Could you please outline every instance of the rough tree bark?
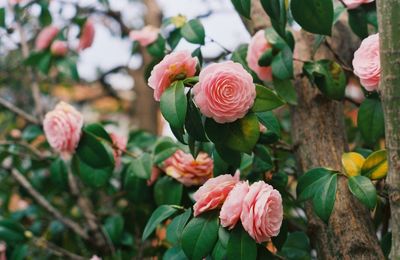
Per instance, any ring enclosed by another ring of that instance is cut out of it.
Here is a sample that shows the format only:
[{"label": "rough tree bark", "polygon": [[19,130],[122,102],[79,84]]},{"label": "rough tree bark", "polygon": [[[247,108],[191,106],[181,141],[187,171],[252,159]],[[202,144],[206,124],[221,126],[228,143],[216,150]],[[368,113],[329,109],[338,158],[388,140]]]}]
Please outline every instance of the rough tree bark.
[{"label": "rough tree bark", "polygon": [[[341,170],[341,156],[348,148],[344,128],[343,108],[342,103],[329,100],[320,94],[317,88],[311,86],[308,80],[302,76],[301,71],[302,63],[295,62],[295,85],[298,96],[298,106],[291,107],[292,129],[292,136],[293,142],[296,146],[296,156],[299,166],[299,170],[303,172],[312,168],[322,166]],[[368,210],[357,201],[350,193],[347,187],[347,179],[341,175],[338,180],[338,186],[335,205],[328,225],[324,224],[314,213],[310,203],[306,204],[306,213],[309,220],[309,235],[317,250],[318,259],[383,259],[384,257],[377,239]],[[310,60],[314,39],[313,35],[302,31],[295,32],[296,44],[295,57],[301,60]],[[270,26],[268,18],[262,10],[259,1],[252,1],[252,17],[256,21],[250,29],[256,30]],[[340,46],[340,53],[343,49],[344,40],[350,42],[351,36],[345,34],[341,25],[340,37],[332,37],[336,46]],[[328,49],[322,46],[316,55],[316,59],[328,58],[332,60],[333,56]]]},{"label": "rough tree bark", "polygon": [[[143,59],[143,65],[137,70],[129,72],[134,79],[135,83],[135,88],[134,88],[136,96],[134,107],[134,118],[137,122],[139,128],[149,131],[153,133],[158,133],[158,105],[155,101],[153,97],[153,91],[148,87],[147,83],[143,77],[146,65],[151,62],[151,58],[145,49],[142,48],[141,51]],[[147,12],[145,16],[145,23],[148,25],[152,25],[156,27],[160,27],[161,23],[161,12],[155,0],[144,0],[143,2],[147,8]]]},{"label": "rough tree bark", "polygon": [[391,211],[392,248],[390,253],[391,259],[400,259],[400,21],[399,17],[400,11],[400,0],[377,0],[380,40],[381,76],[380,89],[385,119],[386,143],[386,149],[388,150],[389,170],[386,183],[388,189]]}]

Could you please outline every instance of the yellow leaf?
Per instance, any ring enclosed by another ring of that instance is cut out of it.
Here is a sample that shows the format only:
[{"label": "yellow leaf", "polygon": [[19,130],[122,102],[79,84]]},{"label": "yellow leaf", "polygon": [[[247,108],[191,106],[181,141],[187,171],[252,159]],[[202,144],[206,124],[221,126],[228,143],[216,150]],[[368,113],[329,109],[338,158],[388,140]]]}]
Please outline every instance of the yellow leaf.
[{"label": "yellow leaf", "polygon": [[387,175],[388,169],[387,153],[386,150],[380,150],[375,152],[368,156],[364,163],[362,167],[361,174],[373,180],[375,180],[383,178]]},{"label": "yellow leaf", "polygon": [[177,28],[181,28],[186,23],[187,19],[185,16],[181,15],[178,15],[171,18],[171,23]]},{"label": "yellow leaf", "polygon": [[348,177],[360,175],[362,166],[363,166],[365,159],[362,155],[354,152],[349,152],[351,153],[344,153],[342,156],[342,164],[346,174]]}]

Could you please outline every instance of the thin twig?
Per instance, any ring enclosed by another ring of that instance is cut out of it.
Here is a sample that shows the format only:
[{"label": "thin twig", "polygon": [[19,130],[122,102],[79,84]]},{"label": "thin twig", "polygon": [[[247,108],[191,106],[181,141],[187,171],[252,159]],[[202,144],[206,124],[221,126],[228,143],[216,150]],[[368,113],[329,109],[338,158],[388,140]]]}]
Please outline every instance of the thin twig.
[{"label": "thin twig", "polygon": [[65,249],[58,246],[43,238],[40,238],[34,237],[30,240],[32,240],[32,244],[36,247],[41,248],[48,251],[53,255],[61,258],[65,257],[69,259],[76,260],[82,260],[89,259],[82,256],[73,253]]},{"label": "thin twig", "polygon": [[24,141],[4,141],[0,140],[0,146],[9,146],[13,145],[20,146],[27,149],[28,151],[38,158],[38,159],[43,160],[49,159],[40,151],[39,150],[28,143]]},{"label": "thin twig", "polygon": [[349,66],[346,63],[335,51],[327,40],[326,41],[325,39],[324,44],[334,56],[337,61],[338,62],[339,62],[343,69],[349,72],[353,73],[353,69]]},{"label": "thin twig", "polygon": [[12,112],[22,117],[29,122],[35,124],[40,124],[40,121],[35,117],[26,112],[12,104],[12,103],[1,97],[0,98],[0,104]]},{"label": "thin twig", "polygon": [[50,213],[63,224],[68,227],[78,235],[84,239],[88,241],[89,237],[82,227],[78,224],[72,220],[66,217],[47,201],[47,199],[42,196],[30,183],[24,176],[15,169],[9,169],[11,175],[30,195],[38,204]]}]

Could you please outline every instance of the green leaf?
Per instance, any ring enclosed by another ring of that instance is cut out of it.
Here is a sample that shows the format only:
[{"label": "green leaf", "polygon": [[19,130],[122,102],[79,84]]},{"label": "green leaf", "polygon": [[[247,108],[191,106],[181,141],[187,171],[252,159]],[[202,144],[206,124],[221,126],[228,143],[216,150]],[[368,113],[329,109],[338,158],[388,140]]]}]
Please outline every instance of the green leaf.
[{"label": "green leaf", "polygon": [[343,70],[339,64],[333,61],[329,60],[320,60],[315,62],[305,62],[304,65],[303,70],[311,82],[315,84],[320,90],[323,94],[332,99],[338,100],[342,100],[344,98],[346,85],[347,83],[345,74]]},{"label": "green leaf", "polygon": [[73,162],[73,166],[75,170],[85,184],[92,187],[97,188],[105,186],[107,184],[111,177],[113,172],[113,166],[95,167],[81,160],[79,157],[75,156]]},{"label": "green leaf", "polygon": [[279,79],[283,80],[293,78],[293,55],[292,50],[288,47],[290,46],[287,46],[281,50],[274,58],[271,65],[272,69],[272,72],[273,76]]},{"label": "green leaf", "polygon": [[160,35],[159,34],[157,40],[145,48],[147,49],[147,50],[153,57],[160,58],[164,57],[165,53],[165,39]]},{"label": "green leaf", "polygon": [[105,221],[104,228],[106,231],[112,242],[115,244],[121,241],[122,236],[124,229],[124,218],[120,215],[109,216]]},{"label": "green leaf", "polygon": [[188,223],[183,232],[182,237],[182,248],[186,256],[190,259],[196,260],[200,260],[207,256],[211,253],[218,238],[218,231],[219,223],[217,214],[214,212],[207,212],[209,213],[204,213],[198,217],[194,218]]},{"label": "green leaf", "polygon": [[273,58],[273,51],[272,49],[268,49],[268,50],[264,52],[261,56],[258,61],[258,65],[267,67],[271,65]]},{"label": "green leaf", "polygon": [[29,142],[30,142],[37,138],[38,136],[43,135],[43,131],[41,127],[37,125],[29,125],[23,130],[22,137],[23,139]]},{"label": "green leaf", "polygon": [[251,5],[251,0],[231,0],[232,3],[238,13],[243,16],[249,19],[250,19]]},{"label": "green leaf", "polygon": [[52,162],[50,166],[51,179],[54,184],[58,187],[62,189],[67,189],[68,187],[68,170],[66,165],[62,159],[58,158]]},{"label": "green leaf", "polygon": [[350,27],[355,34],[362,39],[366,38],[369,34],[368,29],[368,24],[366,11],[362,8],[358,8],[354,9],[348,10],[348,22]]},{"label": "green leaf", "polygon": [[323,183],[329,178],[332,173],[331,171],[325,168],[315,168],[310,170],[300,177],[298,181],[297,188],[296,187],[297,191],[298,198],[300,201],[309,199],[315,196],[316,191],[320,186]]},{"label": "green leaf", "polygon": [[159,178],[155,184],[154,189],[154,198],[157,205],[169,204],[174,205],[180,205],[182,197],[183,187],[183,185],[175,180],[168,176],[164,176],[160,178]]},{"label": "green leaf", "polygon": [[39,18],[40,23],[42,27],[44,27],[50,25],[52,22],[52,17],[50,12],[47,6],[47,4],[43,5],[41,5],[41,12]]},{"label": "green leaf", "polygon": [[167,250],[163,256],[162,260],[186,260],[187,258],[184,253],[181,247],[172,247]]},{"label": "green leaf", "polygon": [[383,252],[386,259],[389,259],[389,255],[391,250],[392,242],[392,232],[387,232],[382,238],[380,244],[381,247]]},{"label": "green leaf", "polygon": [[153,160],[154,164],[158,165],[160,164],[175,153],[178,149],[177,145],[172,139],[168,138],[160,138],[156,144],[153,153]]},{"label": "green leaf", "polygon": [[290,8],[294,19],[303,29],[312,33],[319,34],[327,35],[331,35],[334,13],[333,0],[291,0]]},{"label": "green leaf", "polygon": [[147,239],[153,232],[159,224],[171,216],[175,213],[176,213],[177,209],[169,205],[161,205],[154,211],[147,223],[143,232],[142,239],[143,241]]},{"label": "green leaf", "polygon": [[150,178],[151,174],[152,166],[152,160],[151,155],[147,153],[143,153],[139,158],[134,158],[128,169],[127,173],[126,178],[135,177],[141,178],[146,180]]},{"label": "green leaf", "polygon": [[256,145],[254,149],[254,157],[252,166],[252,170],[257,173],[264,173],[269,170],[273,169],[272,159],[270,154],[267,148],[263,145]]},{"label": "green leaf", "polygon": [[319,188],[317,189],[313,199],[313,205],[315,213],[325,222],[327,223],[333,209],[336,195],[337,185],[337,174],[331,174],[325,181],[321,183]]},{"label": "green leaf", "polygon": [[366,206],[371,210],[375,208],[377,201],[377,193],[375,187],[372,183],[370,179],[364,176],[353,176],[348,179],[348,185],[349,189],[354,196],[358,199]]},{"label": "green leaf", "polygon": [[223,161],[236,168],[238,168],[240,167],[241,159],[241,153],[239,152],[223,146],[215,145],[215,149],[216,151]]},{"label": "green leaf", "polygon": [[268,131],[272,131],[274,133],[279,137],[281,134],[281,129],[279,121],[271,110],[266,112],[262,112],[256,113],[258,120],[259,118],[260,123],[266,127]]},{"label": "green leaf", "polygon": [[297,94],[291,80],[287,79],[285,80],[281,80],[277,78],[274,78],[273,81],[274,88],[280,97],[281,97],[288,103],[292,105],[297,105]]},{"label": "green leaf", "polygon": [[173,30],[169,35],[169,38],[168,36],[167,41],[172,50],[174,50],[179,43],[182,38],[181,32],[179,27],[178,29]]},{"label": "green leaf", "polygon": [[190,97],[188,104],[185,125],[185,127],[188,133],[194,140],[202,142],[207,142],[208,140],[205,133],[205,129],[204,128],[202,119],[199,110],[194,103]]},{"label": "green leaf", "polygon": [[281,106],[284,104],[283,100],[276,95],[273,91],[268,88],[258,84],[256,84],[256,98],[253,106],[252,109],[254,112],[263,112],[272,110]]},{"label": "green leaf", "polygon": [[44,74],[47,75],[49,71],[51,66],[52,56],[50,52],[49,51],[45,51],[43,56],[42,56],[36,65],[39,70]]},{"label": "green leaf", "polygon": [[5,27],[5,8],[3,7],[4,8],[0,8],[0,27],[6,28]]},{"label": "green leaf", "polygon": [[261,0],[261,3],[263,8],[266,12],[270,18],[272,26],[278,33],[280,35],[285,38],[286,28],[287,17],[286,13],[285,0]]},{"label": "green leaf", "polygon": [[174,218],[170,224],[168,225],[167,230],[166,237],[168,241],[174,245],[179,245],[181,241],[182,233],[186,224],[191,216],[192,212],[191,208],[189,208],[183,213]]},{"label": "green leaf", "polygon": [[205,43],[205,31],[203,26],[199,19],[194,19],[189,21],[181,28],[181,35],[182,35],[184,39],[191,43],[204,45]]},{"label": "green leaf", "polygon": [[94,168],[100,168],[113,167],[114,163],[113,154],[109,145],[105,143],[100,140],[94,135],[88,131],[84,130],[80,141],[76,151],[76,154],[82,162]]},{"label": "green leaf", "polygon": [[377,142],[380,138],[384,137],[385,132],[384,121],[384,116],[382,107],[380,99],[375,98],[367,98],[361,105],[358,112],[357,124],[361,134],[364,140],[369,144],[373,144]]},{"label": "green leaf", "polygon": [[285,259],[292,260],[309,260],[311,259],[310,250],[311,252],[310,242],[308,236],[303,232],[293,232],[288,235],[287,239],[282,248],[282,253],[285,257]]},{"label": "green leaf", "polygon": [[257,248],[256,243],[243,228],[239,223],[233,230],[230,237],[227,248],[227,259],[248,260],[253,260],[257,259]]},{"label": "green leaf", "polygon": [[7,244],[16,244],[23,243],[26,239],[24,233],[24,228],[18,223],[12,220],[11,220],[4,219],[0,220],[0,240],[4,240]]},{"label": "green leaf", "polygon": [[259,123],[254,113],[250,113],[242,118],[232,123],[220,124],[209,118],[206,119],[205,126],[206,132],[208,136],[215,144],[219,144],[227,147],[233,150],[241,152],[245,152],[249,153],[253,148],[257,142],[260,133],[259,130]]},{"label": "green leaf", "polygon": [[170,86],[165,90],[161,97],[160,104],[161,113],[162,113],[165,119],[169,122],[172,127],[176,128],[180,128],[184,125],[185,121],[186,114],[187,108],[187,101],[186,96],[184,90],[184,85],[182,81],[176,81]]},{"label": "green leaf", "polygon": [[97,123],[92,123],[94,124],[90,124],[84,127],[84,131],[93,134],[93,135],[111,143],[113,142],[110,136],[101,124]]}]

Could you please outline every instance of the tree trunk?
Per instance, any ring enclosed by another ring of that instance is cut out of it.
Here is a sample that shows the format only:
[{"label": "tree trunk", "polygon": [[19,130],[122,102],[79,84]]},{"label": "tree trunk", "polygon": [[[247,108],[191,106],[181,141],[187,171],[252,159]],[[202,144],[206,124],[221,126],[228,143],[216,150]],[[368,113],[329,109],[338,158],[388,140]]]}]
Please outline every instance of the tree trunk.
[{"label": "tree trunk", "polygon": [[377,0],[379,25],[380,39],[381,78],[380,89],[385,119],[386,143],[386,149],[388,150],[389,170],[386,182],[388,190],[391,210],[392,249],[390,255],[392,259],[400,259],[400,21],[399,17],[400,11],[400,0]]},{"label": "tree trunk", "polygon": [[[348,149],[345,133],[342,103],[325,98],[318,89],[310,85],[309,81],[302,75],[302,63],[295,62],[295,86],[298,96],[298,105],[291,108],[292,128],[292,138],[296,148],[296,156],[299,166],[299,170],[303,172],[315,167],[328,167],[338,170],[342,170],[341,163],[341,155]],[[309,220],[309,236],[318,253],[318,259],[383,259],[384,257],[375,234],[369,211],[351,195],[347,187],[347,178],[339,176],[335,205],[328,226],[324,223],[314,214],[311,203],[306,203],[306,213]],[[314,36],[303,31],[295,33],[296,43],[295,58],[302,60],[311,60],[312,48],[314,41]],[[252,14],[257,22],[253,28],[264,28],[270,25],[267,17],[264,12],[260,18],[261,11],[259,1],[253,1]],[[332,42],[339,47],[339,53],[350,48],[343,47],[354,41],[350,35],[346,34],[341,25],[340,37],[336,29]],[[315,57],[319,59],[325,58],[333,59],[332,53],[322,45]],[[261,19],[264,20],[264,27],[259,24]]]},{"label": "tree trunk", "polygon": [[[139,128],[143,129],[155,134],[159,132],[158,129],[158,106],[157,102],[153,99],[153,90],[148,87],[147,83],[144,78],[144,74],[145,68],[151,61],[151,57],[144,48],[141,48],[141,51],[143,59],[143,63],[140,69],[130,72],[131,76],[134,78],[135,84],[134,90],[136,95],[134,107],[134,120],[136,121]],[[147,9],[147,13],[145,15],[145,23],[156,27],[160,27],[161,23],[161,12],[155,0],[143,0],[144,3]]]}]

